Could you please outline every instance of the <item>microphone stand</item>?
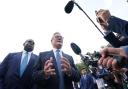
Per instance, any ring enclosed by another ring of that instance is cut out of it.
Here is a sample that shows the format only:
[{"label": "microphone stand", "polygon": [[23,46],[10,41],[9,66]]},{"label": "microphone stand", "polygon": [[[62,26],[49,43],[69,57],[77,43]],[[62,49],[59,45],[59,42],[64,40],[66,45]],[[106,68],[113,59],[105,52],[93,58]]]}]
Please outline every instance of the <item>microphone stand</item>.
[{"label": "microphone stand", "polygon": [[105,36],[98,27],[89,16],[78,4],[78,2],[77,4],[74,0],[74,4],[82,11],[93,24],[99,31],[103,36]]}]

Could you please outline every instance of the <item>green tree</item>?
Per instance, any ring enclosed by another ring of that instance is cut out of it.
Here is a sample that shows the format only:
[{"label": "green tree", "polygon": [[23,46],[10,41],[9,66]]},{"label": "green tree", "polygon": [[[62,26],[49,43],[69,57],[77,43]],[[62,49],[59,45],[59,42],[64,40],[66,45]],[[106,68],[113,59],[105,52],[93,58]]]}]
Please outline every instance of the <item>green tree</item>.
[{"label": "green tree", "polygon": [[86,65],[82,60],[81,62],[76,64],[77,69],[78,67],[79,73],[81,69],[84,68],[88,69],[87,63]]}]

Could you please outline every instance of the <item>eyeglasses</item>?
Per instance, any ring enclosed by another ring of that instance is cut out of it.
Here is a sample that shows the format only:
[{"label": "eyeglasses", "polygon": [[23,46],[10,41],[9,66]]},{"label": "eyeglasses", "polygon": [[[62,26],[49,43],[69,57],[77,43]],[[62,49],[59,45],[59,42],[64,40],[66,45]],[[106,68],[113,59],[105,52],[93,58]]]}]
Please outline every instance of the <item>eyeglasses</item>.
[{"label": "eyeglasses", "polygon": [[55,36],[53,37],[63,39],[63,37],[61,36]]}]

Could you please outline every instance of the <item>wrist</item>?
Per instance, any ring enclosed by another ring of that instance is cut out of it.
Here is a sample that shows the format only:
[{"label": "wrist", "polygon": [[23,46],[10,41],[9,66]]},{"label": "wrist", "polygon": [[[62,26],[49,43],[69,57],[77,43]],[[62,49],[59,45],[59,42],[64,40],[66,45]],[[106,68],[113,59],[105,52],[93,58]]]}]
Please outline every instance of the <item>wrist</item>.
[{"label": "wrist", "polygon": [[44,77],[45,79],[49,79],[50,76],[44,71]]},{"label": "wrist", "polygon": [[72,74],[72,70],[68,71],[67,70],[66,74],[69,78]]}]

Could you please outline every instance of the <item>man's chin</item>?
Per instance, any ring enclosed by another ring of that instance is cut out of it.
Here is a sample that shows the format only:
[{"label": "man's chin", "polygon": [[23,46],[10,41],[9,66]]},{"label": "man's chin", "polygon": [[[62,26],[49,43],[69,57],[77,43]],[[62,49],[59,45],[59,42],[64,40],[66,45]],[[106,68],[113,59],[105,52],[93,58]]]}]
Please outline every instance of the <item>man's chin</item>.
[{"label": "man's chin", "polygon": [[58,44],[57,48],[60,49],[62,48],[62,43],[60,44]]},{"label": "man's chin", "polygon": [[29,48],[27,49],[25,49],[25,51],[30,52],[34,50]]}]

